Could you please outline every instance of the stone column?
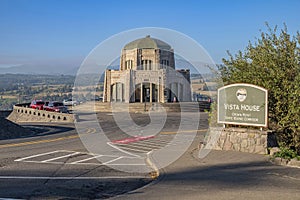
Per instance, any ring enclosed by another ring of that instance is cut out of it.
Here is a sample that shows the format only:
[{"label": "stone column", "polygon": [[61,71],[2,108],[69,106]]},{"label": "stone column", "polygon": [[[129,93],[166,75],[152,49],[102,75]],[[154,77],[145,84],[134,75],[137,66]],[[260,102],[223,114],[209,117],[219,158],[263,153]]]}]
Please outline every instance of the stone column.
[{"label": "stone column", "polygon": [[178,101],[178,94],[179,96],[178,89],[179,84],[177,83],[175,83],[175,95]]},{"label": "stone column", "polygon": [[180,97],[183,102],[183,95],[184,89],[183,88],[183,84],[180,84]]},{"label": "stone column", "polygon": [[178,101],[181,101],[181,84],[179,83],[177,83],[177,97]]},{"label": "stone column", "polygon": [[173,101],[173,97],[172,86],[174,84],[170,83],[169,85],[169,89],[168,96],[169,97],[171,102]]},{"label": "stone column", "polygon": [[141,83],[140,90],[140,102],[143,103],[143,83]]},{"label": "stone column", "polygon": [[152,94],[153,96],[152,87],[152,83],[150,83],[150,103],[152,103]]},{"label": "stone column", "polygon": [[117,102],[119,98],[120,100],[120,83],[116,83],[116,100]]},{"label": "stone column", "polygon": [[160,100],[160,85],[159,84],[155,87],[157,87],[157,101],[159,104]]},{"label": "stone column", "polygon": [[111,101],[116,101],[116,84],[113,84],[112,87],[112,97]]},{"label": "stone column", "polygon": [[125,84],[121,83],[120,86],[121,95],[120,96],[120,100],[122,103],[124,95],[123,90],[123,85]]}]

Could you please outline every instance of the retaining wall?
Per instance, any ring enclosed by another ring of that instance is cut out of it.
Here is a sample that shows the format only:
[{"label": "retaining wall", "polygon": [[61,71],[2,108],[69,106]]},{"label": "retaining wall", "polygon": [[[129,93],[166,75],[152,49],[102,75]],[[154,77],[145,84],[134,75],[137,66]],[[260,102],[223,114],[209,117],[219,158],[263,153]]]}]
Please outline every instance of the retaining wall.
[{"label": "retaining wall", "polygon": [[267,148],[269,147],[276,146],[276,140],[273,133],[269,131],[265,131],[255,130],[240,128],[226,128],[216,129],[210,128],[209,139],[219,134],[217,141],[211,148],[217,150],[231,150],[243,152],[262,154],[268,154]]},{"label": "retaining wall", "polygon": [[[206,105],[201,103],[192,102],[170,103],[151,103],[147,102],[146,104],[144,103],[124,103],[116,102],[118,103],[104,102],[88,102],[86,103],[75,107],[75,109],[84,110],[92,110],[96,112],[112,112],[112,110],[115,112],[127,112],[129,109],[129,112],[145,112],[149,111],[160,112],[164,110],[167,112],[181,112],[185,111],[190,112],[197,112],[207,110],[210,108]],[[183,107],[185,108],[180,108]]]},{"label": "retaining wall", "polygon": [[62,113],[52,112],[41,110],[31,109],[33,108],[24,107],[21,105],[15,105],[12,112],[11,113],[7,118],[9,120],[15,122],[74,122],[74,118],[73,114]]}]

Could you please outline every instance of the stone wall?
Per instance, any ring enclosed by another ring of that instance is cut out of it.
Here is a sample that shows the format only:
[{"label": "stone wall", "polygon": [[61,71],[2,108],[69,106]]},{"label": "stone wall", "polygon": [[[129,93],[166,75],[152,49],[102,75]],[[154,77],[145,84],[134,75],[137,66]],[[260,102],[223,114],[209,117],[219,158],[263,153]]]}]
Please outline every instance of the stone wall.
[{"label": "stone wall", "polygon": [[276,142],[272,141],[268,141],[271,137],[272,133],[268,131],[262,131],[253,129],[235,128],[218,128],[220,129],[215,128],[215,129],[211,128],[210,133],[208,137],[210,138],[214,137],[219,134],[219,137],[215,143],[212,147],[212,149],[219,150],[231,150],[243,152],[262,154],[267,154],[267,147]]},{"label": "stone wall", "polygon": [[124,103],[116,102],[118,103],[102,102],[96,101],[94,102],[87,102],[87,103],[76,106],[76,112],[80,113],[81,112],[116,112],[144,113],[149,111],[154,112],[202,112],[209,109],[208,105],[204,103],[200,102],[191,102],[169,103],[151,103],[147,102],[146,104],[144,103]]},{"label": "stone wall", "polygon": [[38,110],[26,107],[18,106],[14,106],[13,109],[12,113],[6,118],[9,120],[15,122],[74,122],[74,118],[73,114],[62,113],[45,111],[43,110]]}]

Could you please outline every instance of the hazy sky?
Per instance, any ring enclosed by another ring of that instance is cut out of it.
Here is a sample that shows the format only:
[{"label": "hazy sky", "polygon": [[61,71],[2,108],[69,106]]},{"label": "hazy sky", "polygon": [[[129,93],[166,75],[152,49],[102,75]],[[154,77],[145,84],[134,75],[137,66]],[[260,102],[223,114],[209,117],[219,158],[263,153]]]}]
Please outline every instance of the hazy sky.
[{"label": "hazy sky", "polygon": [[102,41],[115,34],[130,29],[144,27],[160,27],[172,29],[183,33],[194,39],[206,49],[216,63],[220,63],[222,58],[227,56],[226,49],[233,53],[245,49],[249,40],[254,41],[260,34],[260,30],[266,30],[265,24],[266,20],[271,26],[278,25],[282,28],[283,22],[287,24],[290,33],[295,34],[300,28],[300,0],[254,0],[250,1],[236,0],[197,0],[193,1],[157,0],[146,1],[124,0],[18,0],[0,0],[0,67],[27,64],[43,64],[51,62],[60,65],[79,65],[92,49]]}]

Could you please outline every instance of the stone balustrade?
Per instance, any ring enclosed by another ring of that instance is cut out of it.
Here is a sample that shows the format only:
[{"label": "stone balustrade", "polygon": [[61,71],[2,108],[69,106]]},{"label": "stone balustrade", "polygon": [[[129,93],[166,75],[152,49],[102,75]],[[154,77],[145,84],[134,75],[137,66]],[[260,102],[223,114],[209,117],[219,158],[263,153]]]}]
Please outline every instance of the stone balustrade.
[{"label": "stone balustrade", "polygon": [[16,122],[74,122],[74,118],[73,114],[64,113],[52,112],[41,110],[33,109],[20,104],[21,105],[16,105],[13,107],[13,111],[11,113],[7,118],[11,121]]}]

